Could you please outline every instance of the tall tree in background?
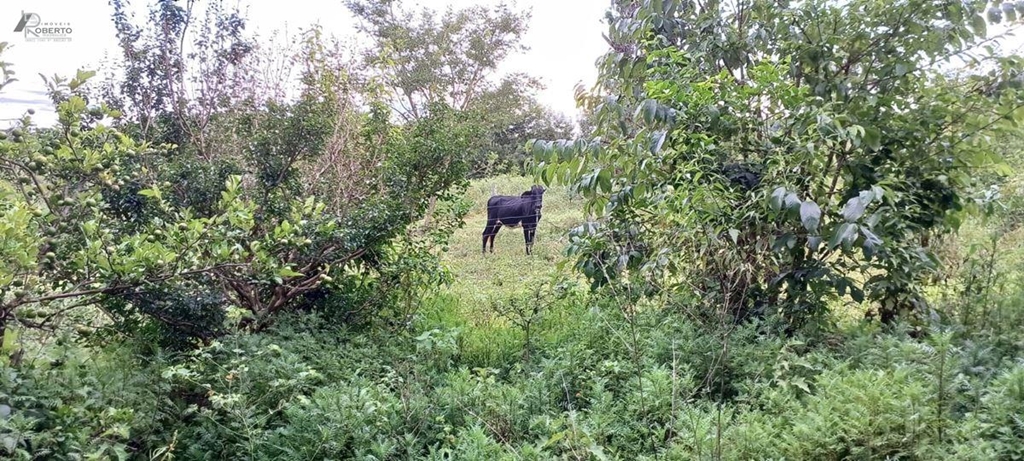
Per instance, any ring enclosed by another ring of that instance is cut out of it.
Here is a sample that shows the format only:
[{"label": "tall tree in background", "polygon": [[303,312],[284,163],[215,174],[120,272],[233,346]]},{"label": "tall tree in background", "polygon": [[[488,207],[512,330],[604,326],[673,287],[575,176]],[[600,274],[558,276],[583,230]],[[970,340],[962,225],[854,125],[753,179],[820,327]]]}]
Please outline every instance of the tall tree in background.
[{"label": "tall tree in background", "polygon": [[467,110],[484,95],[505,86],[527,91],[537,88],[536,80],[522,74],[503,75],[503,82],[498,84],[493,81],[501,62],[512,54],[526,50],[520,41],[527,28],[529,13],[511,11],[504,3],[492,8],[476,6],[460,10],[449,9],[441,15],[425,7],[417,12],[402,10],[400,1],[346,0],[345,5],[360,19],[359,30],[373,39],[374,44],[366,53],[366,60],[377,69],[384,85],[393,91],[391,101],[396,112],[407,122],[426,115],[427,106],[434,102],[443,101],[457,110]]},{"label": "tall tree in background", "polygon": [[540,137],[555,138],[570,136],[573,129],[571,120],[542,104],[532,95],[525,93],[510,82],[505,82],[495,90],[484,94],[472,104],[471,111],[482,126],[483,136],[474,142],[471,163],[470,177],[479,178],[505,173],[524,173],[529,154],[524,145],[531,139]]},{"label": "tall tree in background", "polygon": [[254,50],[255,42],[245,34],[246,21],[241,11],[227,7],[222,0],[208,2],[159,0],[150,5],[146,21],[137,21],[131,5],[124,0],[111,0],[112,18],[115,25],[122,60],[120,68],[124,75],[109,82],[101,96],[113,106],[122,110],[138,123],[138,128],[146,138],[195,147],[199,156],[210,157],[208,138],[214,116],[239,100],[242,93],[236,89],[252,84],[251,75],[242,64]]},{"label": "tall tree in background", "polygon": [[449,9],[440,14],[425,8],[416,11],[403,9],[400,1],[347,0],[345,4],[360,19],[359,30],[373,39],[373,45],[365,52],[365,59],[377,72],[392,108],[406,123],[427,115],[427,107],[434,102],[443,102],[456,109],[474,114],[485,135],[472,142],[471,176],[476,177],[513,170],[520,172],[526,153],[522,146],[532,137],[567,136],[571,133],[571,123],[543,106],[533,95],[542,85],[534,78],[521,73],[499,74],[499,67],[506,58],[526,49],[522,42],[530,17],[529,12],[515,12],[503,3],[493,7],[475,6],[459,10]]}]

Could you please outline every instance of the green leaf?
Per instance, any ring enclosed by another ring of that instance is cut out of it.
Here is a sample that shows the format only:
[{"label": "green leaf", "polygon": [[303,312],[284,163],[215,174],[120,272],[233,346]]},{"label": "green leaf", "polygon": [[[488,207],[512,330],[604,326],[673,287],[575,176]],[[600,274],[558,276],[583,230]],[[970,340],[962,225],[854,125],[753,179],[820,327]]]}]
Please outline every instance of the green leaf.
[{"label": "green leaf", "polygon": [[650,152],[653,154],[657,154],[661,149],[666,138],[666,131],[658,131],[651,134],[651,141]]},{"label": "green leaf", "polygon": [[543,142],[539,140],[533,140],[531,149],[535,159],[541,160],[547,151]]},{"label": "green leaf", "polygon": [[770,198],[770,205],[773,210],[778,211],[782,209],[783,203],[786,193],[785,187],[780,186],[773,191]]},{"label": "green leaf", "polygon": [[611,179],[611,173],[610,169],[601,169],[598,175],[598,182],[601,189],[606,193],[610,193],[612,188]]},{"label": "green leaf", "polygon": [[823,241],[822,237],[818,236],[809,236],[807,244],[808,248],[813,252],[817,251]]},{"label": "green leaf", "polygon": [[73,91],[77,89],[82,85],[89,79],[96,75],[96,71],[91,71],[79,70],[76,75],[68,84],[68,88]]},{"label": "green leaf", "polygon": [[782,251],[786,245],[786,241],[791,235],[787,233],[780,236],[774,238],[771,242],[772,250],[778,252]]},{"label": "green leaf", "polygon": [[791,192],[791,193],[787,194],[785,198],[785,207],[790,210],[795,208],[801,206],[802,202],[796,194]]},{"label": "green leaf", "polygon": [[647,99],[638,106],[634,117],[640,116],[646,125],[650,125],[654,123],[658,104],[654,99]]},{"label": "green leaf", "polygon": [[840,245],[846,247],[856,239],[859,226],[857,224],[849,223],[842,223],[836,230],[830,242],[830,248],[835,248]]},{"label": "green leaf", "polygon": [[873,257],[877,253],[878,247],[882,245],[883,241],[869,229],[862,227],[860,229],[861,234],[865,237],[864,243],[862,245],[862,249],[865,257],[869,259]]},{"label": "green leaf", "polygon": [[845,221],[850,222],[854,222],[864,214],[867,204],[859,197],[853,197],[847,202],[842,211],[842,214]]},{"label": "green leaf", "polygon": [[979,37],[983,37],[987,36],[987,25],[984,17],[980,15],[976,15],[972,18],[971,27],[975,33],[975,35]]},{"label": "green leaf", "polygon": [[284,267],[279,269],[277,273],[280,277],[300,277],[305,275],[295,271],[289,267]]},{"label": "green leaf", "polygon": [[874,199],[881,200],[884,196],[884,189],[877,185],[872,185],[871,190],[873,194]]},{"label": "green leaf", "polygon": [[843,208],[842,214],[845,221],[850,222],[854,222],[862,217],[865,212],[867,207],[873,199],[875,195],[874,190],[867,190],[859,193],[859,195],[850,199]]},{"label": "green leaf", "polygon": [[89,79],[96,75],[96,71],[78,70],[75,78],[80,81],[84,81]]},{"label": "green leaf", "polygon": [[740,232],[739,230],[733,228],[728,230],[728,232],[734,244],[738,243],[738,236]]},{"label": "green leaf", "polygon": [[880,221],[883,215],[879,212],[875,212],[869,217],[867,221],[867,225],[871,228],[873,228],[877,226]]},{"label": "green leaf", "polygon": [[864,144],[868,146],[869,149],[876,151],[880,149],[881,137],[880,131],[878,129],[868,126],[870,127],[864,127],[864,135],[863,140]]},{"label": "green leaf", "polygon": [[862,289],[851,283],[849,286],[850,291],[850,295],[853,300],[858,303],[862,303],[864,300],[864,293]]},{"label": "green leaf", "polygon": [[719,109],[714,105],[709,105],[704,109],[709,118],[712,124],[716,123],[719,119],[721,114]]},{"label": "green leaf", "polygon": [[810,232],[814,232],[817,230],[821,217],[821,208],[814,202],[809,200],[802,203],[800,207],[800,216],[803,226]]},{"label": "green leaf", "polygon": [[75,95],[69,98],[62,104],[66,104],[67,109],[73,113],[81,112],[85,110],[87,106],[86,102],[81,96]]},{"label": "green leaf", "polygon": [[544,442],[543,448],[552,447],[560,441],[565,438],[566,433],[564,431],[560,432],[557,432],[551,435],[545,443]]},{"label": "green leaf", "polygon": [[141,190],[138,192],[142,196],[155,198],[159,200],[161,199],[161,193],[159,189],[155,187]]}]

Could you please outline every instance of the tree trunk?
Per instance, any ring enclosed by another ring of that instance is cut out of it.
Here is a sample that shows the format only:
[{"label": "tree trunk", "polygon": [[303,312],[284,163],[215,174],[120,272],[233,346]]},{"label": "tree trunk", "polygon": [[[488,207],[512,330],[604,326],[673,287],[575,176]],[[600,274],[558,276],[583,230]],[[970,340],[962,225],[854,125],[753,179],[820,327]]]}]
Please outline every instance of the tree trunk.
[{"label": "tree trunk", "polygon": [[425,231],[430,227],[432,216],[435,211],[436,207],[436,196],[431,196],[429,199],[427,211],[426,211],[422,228],[423,231]]}]

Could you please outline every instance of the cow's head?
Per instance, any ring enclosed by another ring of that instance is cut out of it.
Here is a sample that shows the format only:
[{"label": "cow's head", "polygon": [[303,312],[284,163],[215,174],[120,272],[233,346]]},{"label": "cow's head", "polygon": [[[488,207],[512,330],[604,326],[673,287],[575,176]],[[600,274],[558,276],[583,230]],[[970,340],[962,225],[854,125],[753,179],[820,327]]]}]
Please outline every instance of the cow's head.
[{"label": "cow's head", "polygon": [[532,211],[534,211],[539,220],[540,216],[542,207],[543,197],[545,190],[542,186],[538,185],[534,185],[529,192],[533,200],[532,203]]}]

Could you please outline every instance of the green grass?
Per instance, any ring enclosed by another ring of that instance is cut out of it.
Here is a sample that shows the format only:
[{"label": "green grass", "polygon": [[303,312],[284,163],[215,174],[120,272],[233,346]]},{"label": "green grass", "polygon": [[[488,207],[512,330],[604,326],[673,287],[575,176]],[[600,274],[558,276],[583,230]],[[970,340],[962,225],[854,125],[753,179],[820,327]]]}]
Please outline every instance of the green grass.
[{"label": "green grass", "polygon": [[564,250],[568,242],[568,231],[583,222],[582,199],[570,200],[568,188],[551,186],[545,193],[543,213],[535,239],[532,255],[526,255],[522,228],[502,227],[494,241],[494,253],[481,254],[482,233],[486,220],[486,203],[493,191],[499,195],[519,195],[533,184],[531,178],[515,176],[500,176],[472,182],[466,194],[472,206],[465,219],[465,226],[455,233],[449,250],[443,257],[444,262],[452,269],[456,280],[449,290],[465,304],[482,304],[495,297],[504,297],[526,292],[537,283],[555,274],[557,263],[564,259]]},{"label": "green grass", "polygon": [[[567,187],[549,187],[545,193],[543,213],[535,239],[532,255],[526,255],[522,228],[502,228],[494,241],[494,253],[481,254],[482,234],[486,219],[486,202],[491,195],[518,195],[532,187],[533,182],[527,177],[505,175],[472,182],[464,197],[473,205],[464,220],[465,225],[454,233],[448,252],[442,255],[442,260],[453,273],[454,281],[444,292],[426,299],[423,308],[425,328],[461,329],[460,344],[464,362],[475,367],[503,367],[519,360],[522,349],[522,332],[492,310],[492,303],[529,295],[533,289],[558,274],[558,263],[565,259],[564,252],[568,242],[568,232],[583,222],[582,198],[571,199]],[[552,341],[565,331],[560,325],[572,323],[563,317],[569,312],[546,313],[536,332],[538,341]]]}]

